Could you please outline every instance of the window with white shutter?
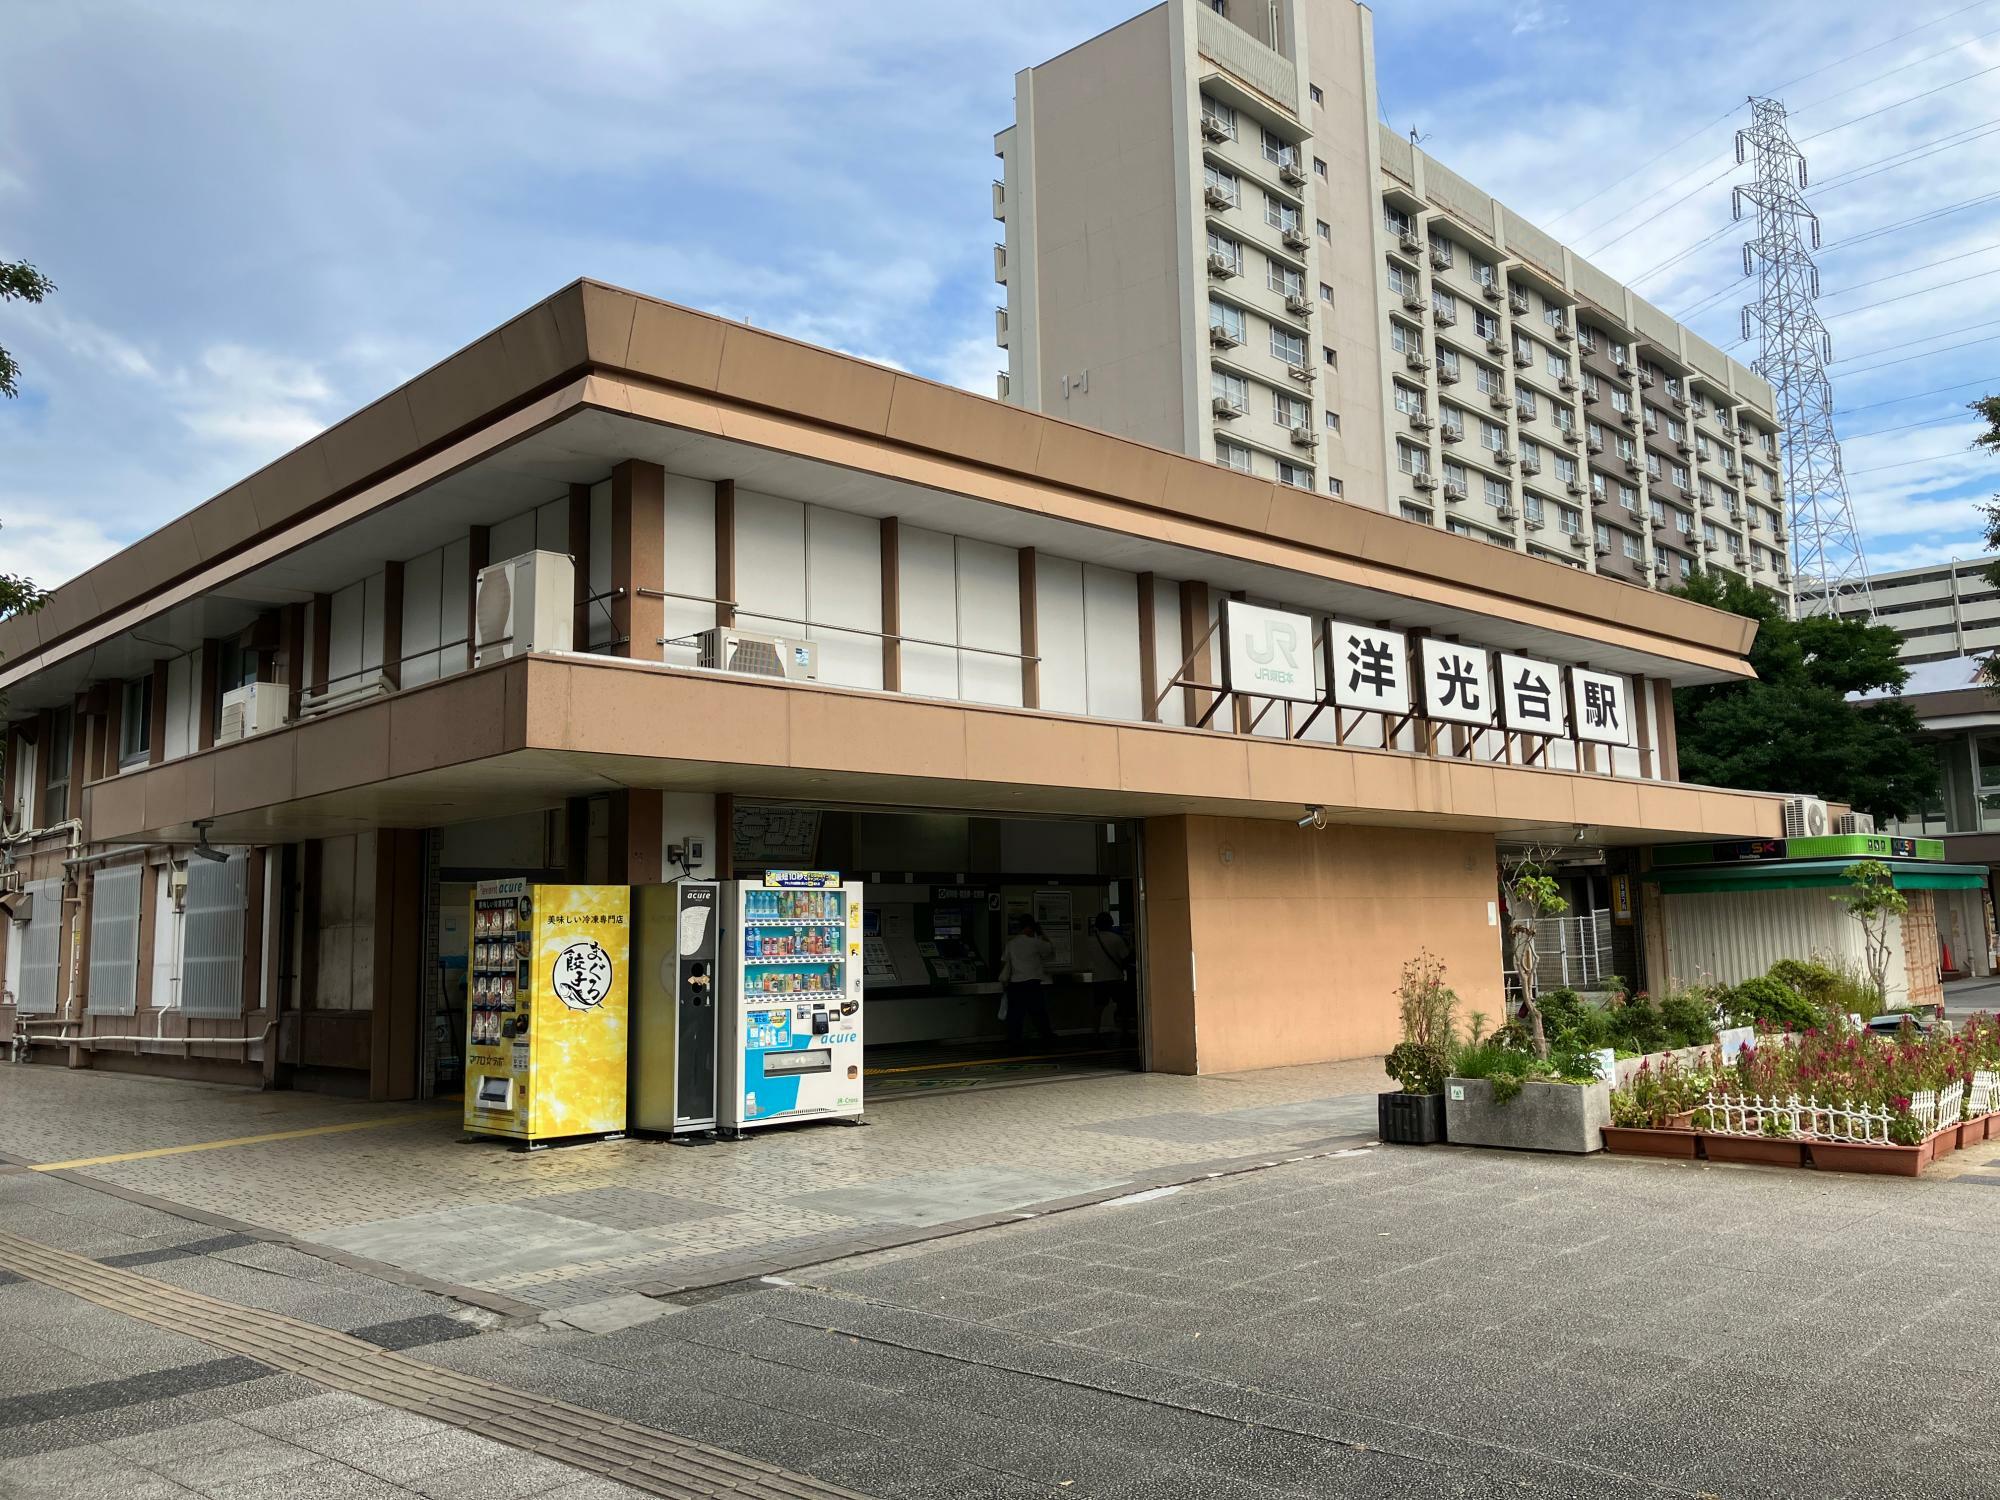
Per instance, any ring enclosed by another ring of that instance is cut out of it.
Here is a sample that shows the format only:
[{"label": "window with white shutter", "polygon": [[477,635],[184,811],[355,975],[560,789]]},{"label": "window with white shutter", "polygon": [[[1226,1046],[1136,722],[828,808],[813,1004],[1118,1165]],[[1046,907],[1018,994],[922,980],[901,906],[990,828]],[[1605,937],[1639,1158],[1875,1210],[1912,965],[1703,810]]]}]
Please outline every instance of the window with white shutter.
[{"label": "window with white shutter", "polygon": [[21,1014],[51,1015],[56,1011],[62,907],[62,882],[58,879],[28,882],[24,888],[33,900],[29,921],[17,926],[15,936],[21,943],[17,1011]]},{"label": "window with white shutter", "polygon": [[94,877],[91,910],[87,1006],[93,1013],[127,1016],[135,1014],[141,886],[144,870],[141,864],[132,863],[101,868]]},{"label": "window with white shutter", "polygon": [[235,1017],[242,1011],[247,856],[238,852],[221,861],[190,857],[184,907],[181,999],[183,1012],[190,1016]]}]

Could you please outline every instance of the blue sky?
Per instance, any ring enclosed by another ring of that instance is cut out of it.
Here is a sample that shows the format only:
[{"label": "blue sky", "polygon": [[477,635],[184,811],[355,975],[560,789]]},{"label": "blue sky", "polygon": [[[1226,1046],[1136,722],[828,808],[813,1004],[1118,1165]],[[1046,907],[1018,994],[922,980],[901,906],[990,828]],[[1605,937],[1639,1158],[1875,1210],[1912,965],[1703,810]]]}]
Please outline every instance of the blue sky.
[{"label": "blue sky", "polygon": [[[990,392],[992,388],[991,135],[1011,118],[1012,73],[1127,17],[1137,0],[965,5],[738,0],[726,5],[347,0],[337,6],[71,0],[11,10],[0,65],[0,256],[33,258],[62,288],[43,308],[0,308],[0,340],[25,363],[23,398],[0,409],[0,567],[54,584],[221,488],[578,275],[588,274]],[[1994,491],[2000,466],[1965,450],[1975,428],[1962,403],[2000,384],[2000,200],[1847,245],[1890,223],[2000,190],[1999,80],[2000,38],[2000,0],[1890,10],[1871,3],[1569,5],[1430,0],[1376,8],[1384,114],[1442,160],[1573,243],[1654,300],[1724,346],[1736,339],[1741,231],[1727,232],[1732,106],[1867,47],[1873,50],[1785,89],[1803,135],[1894,105],[1808,145],[1829,247],[1822,266],[1848,463],[1871,562],[1894,567],[1977,550],[1975,502]],[[1941,143],[1946,149],[1875,172],[1872,166]]]}]

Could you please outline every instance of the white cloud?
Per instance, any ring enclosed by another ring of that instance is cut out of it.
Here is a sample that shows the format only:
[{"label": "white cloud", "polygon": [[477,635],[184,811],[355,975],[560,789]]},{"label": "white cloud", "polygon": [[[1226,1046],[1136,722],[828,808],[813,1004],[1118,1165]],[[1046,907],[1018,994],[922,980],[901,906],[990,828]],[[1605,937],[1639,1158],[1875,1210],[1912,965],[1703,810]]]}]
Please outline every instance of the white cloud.
[{"label": "white cloud", "polygon": [[114,538],[90,518],[70,515],[29,502],[6,500],[5,522],[0,527],[0,571],[24,576],[44,585],[74,576],[112,554],[129,539]]}]

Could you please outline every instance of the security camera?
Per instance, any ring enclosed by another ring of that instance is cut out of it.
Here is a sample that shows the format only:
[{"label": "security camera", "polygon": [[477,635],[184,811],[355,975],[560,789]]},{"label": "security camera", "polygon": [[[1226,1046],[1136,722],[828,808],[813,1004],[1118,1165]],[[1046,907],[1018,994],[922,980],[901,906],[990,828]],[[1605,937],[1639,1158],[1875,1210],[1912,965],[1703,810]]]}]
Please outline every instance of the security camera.
[{"label": "security camera", "polygon": [[197,841],[190,851],[193,855],[209,861],[218,862],[226,862],[228,855],[217,849],[210,843],[209,830],[212,825],[213,819],[204,819],[195,821],[194,827],[197,835]]},{"label": "security camera", "polygon": [[1575,828],[1573,837],[1575,842],[1580,843],[1584,841],[1587,835],[1588,831],[1587,825],[1578,824]]},{"label": "security camera", "polygon": [[1307,809],[1304,815],[1297,820],[1297,827],[1321,829],[1326,828],[1326,816],[1323,807],[1314,806]]}]

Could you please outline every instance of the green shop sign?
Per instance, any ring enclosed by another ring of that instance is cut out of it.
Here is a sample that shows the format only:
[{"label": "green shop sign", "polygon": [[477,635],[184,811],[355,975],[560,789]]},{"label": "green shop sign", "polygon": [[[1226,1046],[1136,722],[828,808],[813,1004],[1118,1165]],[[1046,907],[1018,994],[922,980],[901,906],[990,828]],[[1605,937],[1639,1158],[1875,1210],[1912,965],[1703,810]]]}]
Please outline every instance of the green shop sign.
[{"label": "green shop sign", "polygon": [[1686,866],[1797,859],[1905,859],[1941,861],[1945,858],[1944,840],[1872,834],[1853,834],[1657,846],[1652,851],[1652,863],[1656,867]]}]

